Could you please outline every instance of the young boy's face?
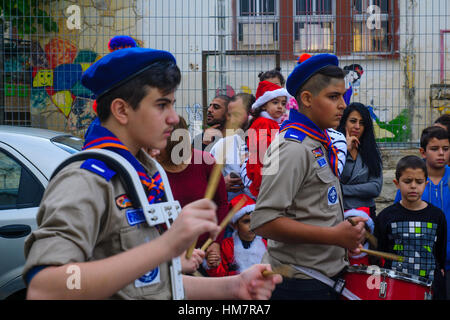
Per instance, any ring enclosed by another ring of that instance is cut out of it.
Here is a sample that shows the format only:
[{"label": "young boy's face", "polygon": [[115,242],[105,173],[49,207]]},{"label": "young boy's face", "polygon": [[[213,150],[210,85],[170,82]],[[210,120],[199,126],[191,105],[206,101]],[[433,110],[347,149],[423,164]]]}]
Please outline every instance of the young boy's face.
[{"label": "young boy's face", "polygon": [[449,162],[450,154],[450,144],[448,139],[442,139],[440,140],[436,138],[432,138],[428,143],[425,150],[422,148],[420,148],[420,152],[425,159],[428,166],[435,169],[440,169],[444,167]]},{"label": "young boy's face", "polygon": [[343,112],[346,106],[343,96],[346,91],[344,80],[336,79],[332,79],[331,83],[327,87],[323,89],[316,95],[312,95],[311,98],[309,111],[307,111],[307,115],[317,126],[323,130],[329,128],[333,128],[338,126],[343,114]]},{"label": "young boy's face", "polygon": [[394,180],[395,184],[400,191],[402,196],[402,200],[410,203],[414,203],[420,201],[423,193],[426,186],[427,181],[423,170],[419,168],[414,169],[412,168],[408,168],[403,171],[398,181]]},{"label": "young boy's face", "polygon": [[281,87],[282,87],[281,83],[281,79],[278,77],[274,77],[270,78],[264,80],[267,81],[268,81],[277,85]]},{"label": "young boy's face", "polygon": [[249,214],[245,214],[244,216],[239,219],[235,225],[235,227],[241,240],[248,241],[253,241],[256,235],[255,234],[250,228],[250,221],[251,219]]},{"label": "young boy's face", "polygon": [[175,125],[179,122],[179,118],[174,108],[175,99],[174,92],[165,95],[161,93],[159,89],[155,88],[148,88],[148,93],[141,101],[136,109],[130,111],[127,124],[127,130],[130,143],[140,148],[142,147],[156,149],[162,149],[166,147],[167,141]]}]

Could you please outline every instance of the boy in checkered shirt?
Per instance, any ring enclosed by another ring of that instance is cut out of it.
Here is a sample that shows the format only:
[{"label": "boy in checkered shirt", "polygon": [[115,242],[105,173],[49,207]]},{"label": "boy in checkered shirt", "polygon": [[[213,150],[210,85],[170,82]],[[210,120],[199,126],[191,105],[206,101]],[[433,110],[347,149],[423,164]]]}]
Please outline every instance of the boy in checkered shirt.
[{"label": "boy in checkered shirt", "polygon": [[445,216],[441,209],[421,199],[427,182],[427,168],[425,162],[416,156],[407,156],[399,160],[396,169],[394,183],[400,191],[402,196],[401,201],[386,208],[377,216],[375,223],[375,235],[378,239],[378,250],[393,253],[404,257],[402,262],[386,260],[384,267],[396,271],[423,277],[433,281],[433,299],[446,299],[446,293],[444,273],[446,257],[446,246],[447,228]]}]

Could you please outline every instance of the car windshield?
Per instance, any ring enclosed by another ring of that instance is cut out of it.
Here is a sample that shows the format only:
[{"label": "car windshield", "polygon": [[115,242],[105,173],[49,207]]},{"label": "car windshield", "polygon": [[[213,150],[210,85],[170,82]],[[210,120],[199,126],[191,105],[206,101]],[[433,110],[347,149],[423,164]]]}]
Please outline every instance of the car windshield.
[{"label": "car windshield", "polygon": [[82,150],[83,144],[83,139],[74,136],[68,135],[64,135],[62,136],[58,136],[51,139],[52,143],[64,150],[72,154]]}]

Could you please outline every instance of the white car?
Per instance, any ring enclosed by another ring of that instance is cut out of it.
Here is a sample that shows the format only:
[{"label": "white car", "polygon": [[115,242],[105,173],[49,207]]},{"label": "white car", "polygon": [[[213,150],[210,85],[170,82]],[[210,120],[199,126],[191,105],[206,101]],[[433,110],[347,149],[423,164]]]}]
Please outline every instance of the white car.
[{"label": "white car", "polygon": [[0,126],[0,273],[0,299],[15,298],[25,298],[26,287],[22,277],[22,271],[25,263],[24,250],[24,241],[31,231],[37,228],[36,216],[43,193],[54,170],[61,162],[72,154],[81,150],[83,145],[83,139],[65,133],[41,129],[22,127]]}]

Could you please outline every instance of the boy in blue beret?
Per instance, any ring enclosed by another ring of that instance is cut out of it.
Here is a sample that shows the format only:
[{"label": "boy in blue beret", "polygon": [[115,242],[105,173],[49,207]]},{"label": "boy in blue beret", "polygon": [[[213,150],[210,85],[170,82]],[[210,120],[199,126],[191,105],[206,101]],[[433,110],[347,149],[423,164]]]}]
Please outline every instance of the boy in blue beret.
[{"label": "boy in blue beret", "polygon": [[297,65],[287,79],[286,87],[289,93],[296,98],[300,110],[291,110],[289,117],[280,128],[280,133],[267,150],[264,161],[263,176],[260,191],[251,222],[251,228],[259,235],[268,239],[268,250],[263,260],[275,268],[292,265],[295,271],[292,279],[286,279],[276,287],[272,299],[337,299],[340,295],[331,287],[324,283],[329,280],[336,282],[348,264],[347,250],[353,250],[356,255],[364,239],[364,218],[355,216],[356,227],[345,221],[339,179],[337,152],[326,130],[337,126],[346,106],[343,97],[345,93],[344,73],[338,66],[338,60],[336,56],[328,54],[318,54],[307,59]]},{"label": "boy in blue beret", "polygon": [[[32,299],[170,299],[174,297],[172,271],[169,266],[171,260],[181,255],[202,233],[209,232],[214,239],[219,230],[216,219],[216,205],[208,199],[198,200],[184,207],[169,229],[158,228],[162,225],[151,226],[133,206],[117,173],[101,161],[90,159],[71,163],[58,172],[50,182],[43,197],[37,218],[39,228],[30,235],[25,244],[26,264],[23,274],[28,286],[27,298]],[[137,173],[151,208],[167,200],[170,188],[160,166],[142,150],[164,148],[174,126],[180,120],[174,108],[176,90],[181,80],[180,71],[172,54],[164,51],[141,48],[127,48],[112,52],[95,63],[83,74],[82,84],[95,93],[100,124],[93,126],[86,138],[84,149],[106,149],[122,156]],[[182,288],[187,299],[269,299],[274,286],[282,280],[279,275],[264,277],[262,272],[271,266],[258,265],[239,275],[223,279],[182,277]]]}]

